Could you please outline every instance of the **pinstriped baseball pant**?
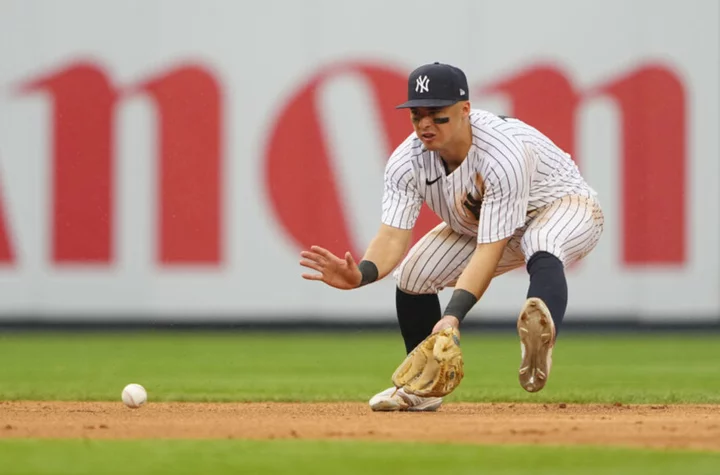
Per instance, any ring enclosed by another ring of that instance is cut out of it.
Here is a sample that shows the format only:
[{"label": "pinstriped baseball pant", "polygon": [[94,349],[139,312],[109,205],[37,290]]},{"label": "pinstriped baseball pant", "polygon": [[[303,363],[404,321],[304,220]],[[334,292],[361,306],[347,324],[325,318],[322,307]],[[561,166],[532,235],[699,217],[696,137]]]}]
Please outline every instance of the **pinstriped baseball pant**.
[{"label": "pinstriped baseball pant", "polygon": [[[508,242],[495,271],[495,277],[525,265],[532,255],[539,251],[545,251],[559,258],[565,267],[581,259],[594,249],[603,231],[604,217],[599,204],[595,199],[582,196],[570,195],[561,198],[529,214],[524,226],[518,229]],[[405,258],[394,272],[398,287],[407,293],[422,294],[436,293],[446,287],[453,287],[471,258],[476,246],[477,237],[458,233],[445,223],[441,223],[429,232],[412,247]]]}]

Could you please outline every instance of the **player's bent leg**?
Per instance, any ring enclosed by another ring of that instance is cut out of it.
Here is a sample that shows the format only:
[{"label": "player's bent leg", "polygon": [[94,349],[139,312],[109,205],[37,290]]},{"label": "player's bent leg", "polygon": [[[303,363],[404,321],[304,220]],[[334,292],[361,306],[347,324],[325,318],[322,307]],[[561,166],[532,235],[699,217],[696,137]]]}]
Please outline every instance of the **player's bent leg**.
[{"label": "player's bent leg", "polygon": [[561,198],[540,209],[526,227],[521,240],[521,249],[526,261],[526,266],[530,279],[527,298],[536,297],[542,299],[549,310],[555,325],[557,334],[563,321],[568,299],[568,292],[565,273],[565,268],[585,257],[595,248],[603,230],[604,220],[602,211],[596,200],[590,197],[572,195]]},{"label": "player's bent leg", "polygon": [[406,393],[401,389],[391,387],[377,394],[370,399],[369,404],[372,410],[378,412],[406,411],[415,412],[433,412],[438,410],[442,403],[442,398],[438,397],[422,397]]},{"label": "player's bent leg", "polygon": [[527,261],[527,270],[530,277],[527,299],[517,320],[517,330],[521,345],[521,363],[519,371],[519,380],[522,387],[529,392],[536,392],[544,388],[549,376],[552,363],[552,354],[556,339],[565,314],[568,298],[568,290],[564,268],[581,259],[594,249],[602,233],[604,220],[600,207],[594,199],[580,196],[566,196],[541,209],[528,225],[522,238],[521,247]]}]

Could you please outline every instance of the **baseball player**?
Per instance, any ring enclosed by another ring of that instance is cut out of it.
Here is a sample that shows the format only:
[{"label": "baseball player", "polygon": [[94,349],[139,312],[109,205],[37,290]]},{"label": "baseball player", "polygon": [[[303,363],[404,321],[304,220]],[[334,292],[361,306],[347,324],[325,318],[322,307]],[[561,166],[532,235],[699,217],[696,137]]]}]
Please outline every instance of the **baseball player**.
[{"label": "baseball player", "polygon": [[[381,226],[358,264],[348,251],[342,258],[317,245],[301,252],[301,265],[317,272],[301,274],[304,279],[321,281],[337,289],[356,289],[382,279],[395,270],[397,318],[407,354],[432,333],[451,327],[458,328],[467,314],[485,292],[493,278],[524,265],[529,275],[529,287],[516,324],[522,351],[518,382],[528,393],[544,388],[551,370],[553,348],[566,310],[568,293],[564,268],[586,256],[596,245],[603,231],[603,214],[594,191],[583,178],[571,157],[535,128],[515,118],[504,117],[470,107],[468,82],[463,71],[447,64],[434,63],[420,66],[408,78],[408,100],[396,108],[409,110],[414,131],[394,150],[385,167]],[[436,411],[442,403],[441,397],[420,397],[392,387],[373,396],[369,403],[373,411]],[[424,202],[443,220],[409,250],[411,232]],[[437,292],[447,287],[455,288],[445,309],[441,309]]]}]

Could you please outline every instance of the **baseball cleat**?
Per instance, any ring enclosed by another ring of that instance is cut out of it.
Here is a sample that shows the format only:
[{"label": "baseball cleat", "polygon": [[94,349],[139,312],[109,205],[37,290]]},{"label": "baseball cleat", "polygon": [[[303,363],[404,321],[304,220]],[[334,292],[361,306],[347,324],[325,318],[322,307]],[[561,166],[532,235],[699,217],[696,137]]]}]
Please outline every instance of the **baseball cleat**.
[{"label": "baseball cleat", "polygon": [[538,298],[528,298],[517,320],[517,329],[521,345],[521,363],[519,371],[519,383],[527,392],[538,392],[545,386],[550,373],[552,362],[552,352],[555,341],[556,330],[550,312],[542,300]]},{"label": "baseball cleat", "polygon": [[406,393],[403,389],[399,389],[395,387],[391,387],[377,394],[370,399],[369,404],[373,411],[401,411],[424,412],[431,412],[436,411],[442,405],[442,398],[438,397],[422,397]]}]

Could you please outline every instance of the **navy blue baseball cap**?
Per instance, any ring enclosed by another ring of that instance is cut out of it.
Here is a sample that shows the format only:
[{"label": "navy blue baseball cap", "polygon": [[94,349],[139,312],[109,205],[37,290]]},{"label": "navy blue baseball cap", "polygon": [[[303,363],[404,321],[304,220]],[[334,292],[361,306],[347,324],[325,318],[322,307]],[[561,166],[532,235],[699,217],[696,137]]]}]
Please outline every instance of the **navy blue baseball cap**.
[{"label": "navy blue baseball cap", "polygon": [[398,109],[422,107],[444,107],[452,105],[460,101],[469,101],[469,89],[466,76],[463,71],[456,67],[447,64],[435,63],[423,65],[411,72],[408,78],[408,101],[395,107]]}]

